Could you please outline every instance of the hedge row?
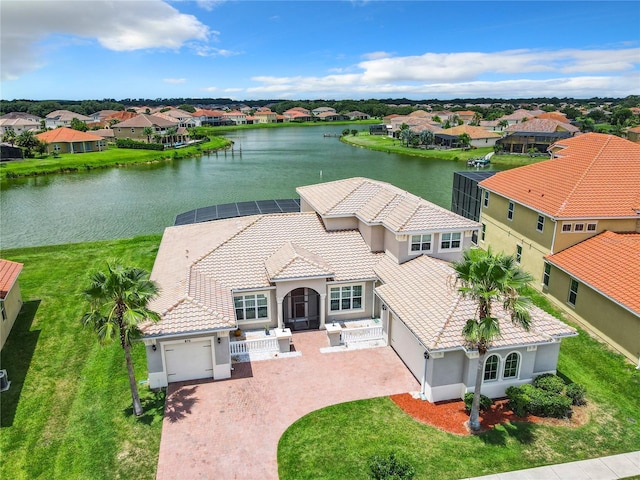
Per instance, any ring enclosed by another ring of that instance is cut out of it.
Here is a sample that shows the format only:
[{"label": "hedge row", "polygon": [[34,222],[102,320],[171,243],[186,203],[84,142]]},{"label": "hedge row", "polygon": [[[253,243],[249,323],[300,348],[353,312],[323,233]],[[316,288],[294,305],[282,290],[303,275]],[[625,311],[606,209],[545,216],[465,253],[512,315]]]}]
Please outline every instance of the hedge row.
[{"label": "hedge row", "polygon": [[509,399],[509,408],[518,416],[523,417],[528,414],[558,418],[564,418],[571,415],[571,405],[584,405],[586,390],[581,384],[574,384],[566,385],[562,378],[552,374],[544,374],[534,380],[533,385],[527,384],[517,387],[513,386],[506,389],[506,394]]},{"label": "hedge row", "polygon": [[117,139],[116,144],[118,148],[136,149],[155,150],[161,151],[164,150],[164,145],[156,143],[150,143],[140,142],[129,139]]}]

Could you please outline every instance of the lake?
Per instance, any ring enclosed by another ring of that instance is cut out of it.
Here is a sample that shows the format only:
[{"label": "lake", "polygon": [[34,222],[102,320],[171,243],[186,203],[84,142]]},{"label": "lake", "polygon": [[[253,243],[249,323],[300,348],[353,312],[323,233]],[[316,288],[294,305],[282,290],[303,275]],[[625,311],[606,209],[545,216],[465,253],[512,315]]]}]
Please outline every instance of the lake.
[{"label": "lake", "polygon": [[[74,174],[52,175],[8,180],[2,184],[0,218],[0,247],[7,248],[59,244],[130,237],[142,234],[159,234],[168,226],[173,225],[176,215],[199,207],[242,201],[297,197],[295,187],[357,176],[386,181],[446,208],[450,208],[453,172],[467,169],[465,162],[428,159],[366,150],[341,143],[338,138],[322,135],[340,133],[346,125],[324,125],[315,127],[253,129],[224,133],[235,142],[233,150],[196,158],[143,166],[106,169]],[[368,128],[361,125],[349,128]]]}]

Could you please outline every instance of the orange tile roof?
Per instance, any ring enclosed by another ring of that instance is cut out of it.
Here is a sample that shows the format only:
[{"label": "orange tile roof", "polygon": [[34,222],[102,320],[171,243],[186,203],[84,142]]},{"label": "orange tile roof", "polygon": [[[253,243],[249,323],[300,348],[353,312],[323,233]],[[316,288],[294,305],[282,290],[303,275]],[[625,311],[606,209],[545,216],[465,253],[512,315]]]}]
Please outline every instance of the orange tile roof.
[{"label": "orange tile roof", "polygon": [[544,113],[536,116],[536,118],[541,119],[549,119],[558,121],[564,123],[568,123],[570,122],[565,115],[559,112],[546,112]]},{"label": "orange tile roof", "polygon": [[502,136],[498,133],[489,131],[481,127],[477,127],[468,125],[461,125],[442,130],[440,133],[450,135],[458,136],[466,133],[472,139],[499,138]]},{"label": "orange tile roof", "polygon": [[0,299],[5,299],[18,277],[23,267],[23,264],[7,260],[0,259]]},{"label": "orange tile roof", "polygon": [[640,233],[618,233],[606,231],[555,254],[546,256],[547,260],[577,279],[640,315]]},{"label": "orange tile roof", "polygon": [[44,132],[36,135],[38,139],[46,143],[51,143],[60,142],[65,143],[89,141],[101,141],[103,137],[65,127],[56,128],[56,129]]},{"label": "orange tile roof", "polygon": [[498,173],[480,183],[481,187],[555,218],[621,218],[640,217],[640,145],[612,135],[589,133],[557,142],[551,148],[557,158]]}]

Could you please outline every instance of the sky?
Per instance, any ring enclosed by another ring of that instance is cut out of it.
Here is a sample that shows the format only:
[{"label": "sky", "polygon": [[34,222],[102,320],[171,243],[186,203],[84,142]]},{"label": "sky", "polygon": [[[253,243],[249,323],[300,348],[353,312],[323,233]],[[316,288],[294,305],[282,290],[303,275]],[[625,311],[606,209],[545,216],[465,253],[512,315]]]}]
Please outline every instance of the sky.
[{"label": "sky", "polygon": [[230,98],[235,100],[286,99],[335,99],[404,98],[413,99],[569,97],[621,97],[640,93],[640,1],[495,1],[424,1],[342,0],[325,1],[163,0],[0,0],[0,99],[47,100],[193,98]]}]

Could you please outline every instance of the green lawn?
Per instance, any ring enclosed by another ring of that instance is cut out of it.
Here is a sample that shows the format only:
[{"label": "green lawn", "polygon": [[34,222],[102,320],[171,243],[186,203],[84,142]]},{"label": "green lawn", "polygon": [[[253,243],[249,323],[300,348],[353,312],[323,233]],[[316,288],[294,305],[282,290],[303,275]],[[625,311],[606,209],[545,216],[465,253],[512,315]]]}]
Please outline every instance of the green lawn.
[{"label": "green lawn", "polygon": [[118,167],[130,165],[153,163],[190,157],[201,154],[201,150],[216,150],[225,148],[231,145],[230,141],[222,137],[212,137],[209,141],[201,144],[178,149],[173,149],[161,151],[134,149],[119,149],[115,147],[99,152],[90,152],[78,154],[62,154],[55,158],[51,155],[41,158],[26,159],[0,163],[0,178],[5,179],[11,177],[16,177],[82,171],[100,168]]},{"label": "green lawn", "polygon": [[[155,395],[143,385],[140,389],[145,415],[139,418],[132,416],[131,400],[123,352],[118,344],[100,347],[93,331],[81,328],[80,318],[87,308],[79,292],[88,285],[88,272],[97,269],[105,269],[105,259],[122,258],[124,263],[151,269],[160,239],[159,235],[126,240],[9,250],[1,252],[1,257],[25,263],[20,282],[24,306],[2,351],[1,362],[12,383],[10,390],[1,394],[0,450],[2,454],[0,479],[155,479],[165,395]],[[143,344],[137,344],[132,352],[137,378],[146,379],[146,362]]]},{"label": "green lawn", "polygon": [[[360,132],[357,136],[350,135],[342,137],[341,141],[355,146],[383,152],[415,156],[426,158],[433,158],[456,161],[465,161],[469,159],[481,157],[493,151],[493,147],[485,147],[466,150],[459,149],[439,150],[430,150],[406,147],[399,139],[395,139],[382,135],[369,135],[368,132]],[[533,157],[518,155],[494,155],[491,159],[492,163],[503,165],[520,166],[547,160],[548,156]]]},{"label": "green lawn", "polygon": [[[455,436],[417,422],[407,415],[388,398],[365,400],[332,406],[312,413],[299,420],[286,431],[279,443],[278,456],[280,480],[323,479],[367,479],[369,459],[374,455],[387,455],[393,452],[400,458],[409,462],[416,470],[416,479],[456,479],[559,463],[640,450],[640,372],[581,331],[579,337],[565,339],[562,344],[558,373],[573,381],[584,384],[593,410],[590,422],[578,428],[552,427],[521,423],[504,425],[478,436],[468,437]],[[537,304],[549,306],[543,297],[535,294]]]}]

